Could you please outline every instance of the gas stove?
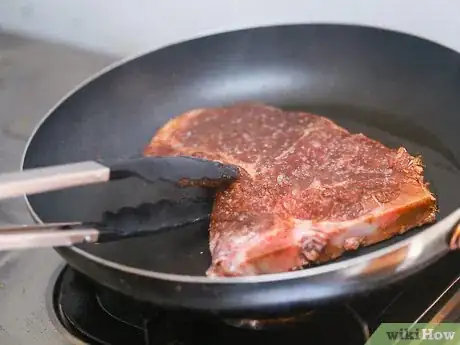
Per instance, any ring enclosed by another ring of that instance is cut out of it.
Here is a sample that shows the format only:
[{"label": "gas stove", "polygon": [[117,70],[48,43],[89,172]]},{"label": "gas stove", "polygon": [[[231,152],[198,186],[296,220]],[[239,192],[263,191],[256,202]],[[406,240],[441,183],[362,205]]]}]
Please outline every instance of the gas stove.
[{"label": "gas stove", "polygon": [[[282,327],[275,324],[257,329],[261,323],[243,320],[224,320],[214,316],[166,311],[119,294],[95,283],[66,265],[52,249],[38,249],[24,252],[0,253],[0,345],[23,345],[148,344],[198,344],[203,345],[212,344],[247,343],[256,344],[305,343],[306,334],[309,342],[316,345],[325,344],[364,344],[367,337],[383,322],[443,322],[460,322],[460,296],[459,253],[453,253],[408,281],[349,301],[343,304],[307,311]],[[27,139],[42,116],[65,92],[71,89],[83,79],[110,63],[115,58],[98,56],[59,45],[27,40],[21,38],[0,34],[0,65],[2,72],[0,96],[3,111],[1,119],[0,154],[2,171],[16,170]],[[11,200],[0,205],[0,221],[10,224],[23,224],[32,222],[23,200]]]},{"label": "gas stove", "polygon": [[57,330],[70,344],[139,345],[174,345],[241,344],[282,344],[298,343],[307,338],[316,345],[340,343],[344,345],[364,344],[369,337],[382,322],[460,322],[460,277],[458,273],[459,253],[453,253],[430,267],[420,274],[396,285],[362,296],[357,297],[342,304],[336,304],[313,310],[306,311],[282,322],[254,320],[231,320],[209,315],[180,311],[163,310],[150,304],[138,301],[102,286],[68,266],[61,267],[54,273],[47,290],[46,306],[49,316]]}]

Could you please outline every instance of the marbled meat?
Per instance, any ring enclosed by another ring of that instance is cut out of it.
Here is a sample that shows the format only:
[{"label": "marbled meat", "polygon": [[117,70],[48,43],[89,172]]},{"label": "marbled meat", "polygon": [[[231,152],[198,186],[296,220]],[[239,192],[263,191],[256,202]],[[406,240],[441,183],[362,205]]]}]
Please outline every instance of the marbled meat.
[{"label": "marbled meat", "polygon": [[145,150],[145,155],[187,155],[215,160],[240,166],[241,178],[217,194],[213,208],[210,225],[210,247],[212,263],[207,272],[207,276],[240,276],[273,273],[299,269],[314,263],[322,263],[341,256],[344,252],[379,242],[418,226],[434,221],[437,210],[435,198],[424,181],[421,157],[411,156],[404,148],[392,149],[361,134],[353,134],[324,117],[302,112],[287,111],[261,104],[241,104],[227,107],[192,110],[171,120],[157,132]]}]

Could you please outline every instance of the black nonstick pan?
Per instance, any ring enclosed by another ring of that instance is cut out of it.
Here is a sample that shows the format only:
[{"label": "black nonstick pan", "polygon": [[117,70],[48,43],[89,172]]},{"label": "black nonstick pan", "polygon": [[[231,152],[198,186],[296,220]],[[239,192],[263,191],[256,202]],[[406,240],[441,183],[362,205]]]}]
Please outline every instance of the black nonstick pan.
[{"label": "black nonstick pan", "polygon": [[[87,244],[55,249],[70,265],[102,284],[135,298],[170,308],[183,308],[227,314],[263,314],[330,303],[401,280],[418,272],[444,256],[451,256],[449,264],[459,264],[457,253],[449,250],[449,243],[454,236],[460,216],[458,186],[460,182],[460,144],[458,133],[460,126],[460,54],[439,45],[413,36],[374,28],[342,25],[292,25],[249,29],[219,34],[176,44],[123,62],[99,73],[62,100],[43,120],[29,142],[23,161],[24,169],[91,160],[128,158],[140,153],[158,128],[171,118],[193,108],[220,106],[246,101],[258,101],[288,109],[300,109],[328,117],[352,132],[361,132],[391,147],[403,146],[412,154],[422,154],[426,166],[425,175],[437,197],[440,211],[437,225],[411,231],[386,242],[347,254],[338,261],[294,272],[249,277],[208,279],[204,274],[210,263],[206,221],[183,229],[145,238],[138,238],[103,244]],[[105,211],[168,198],[178,200],[196,198],[212,204],[212,197],[200,188],[172,190],[168,184],[148,185],[134,178],[108,183],[27,196],[30,209],[37,222],[97,221]]]}]

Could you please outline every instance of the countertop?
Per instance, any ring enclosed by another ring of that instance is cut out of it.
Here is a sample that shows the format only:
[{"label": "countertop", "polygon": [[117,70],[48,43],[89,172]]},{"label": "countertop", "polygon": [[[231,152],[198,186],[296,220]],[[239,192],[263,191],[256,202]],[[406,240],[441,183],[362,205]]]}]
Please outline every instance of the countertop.
[{"label": "countertop", "polygon": [[460,11],[460,2],[449,0],[348,0],[291,0],[277,1],[255,0],[200,0],[188,1],[178,0],[158,1],[138,0],[124,1],[102,0],[68,0],[64,1],[48,0],[0,0],[0,28],[25,33],[30,36],[41,37],[124,57],[148,49],[153,49],[182,40],[212,33],[258,26],[300,23],[333,23],[363,25],[370,25],[409,33],[432,40],[460,51],[460,21],[457,16]]},{"label": "countertop", "polygon": [[[11,35],[0,34],[0,172],[17,171],[20,167],[21,157],[27,140],[38,123],[55,103],[85,79],[114,61],[113,57],[95,54],[62,45],[33,40]],[[28,251],[0,253],[0,345],[29,345],[34,344],[61,345],[60,337],[56,335],[45,311],[43,289],[47,286],[51,274],[62,261],[52,249],[41,249]],[[0,202],[0,223],[4,225],[10,223],[22,224],[32,223],[23,198]],[[40,269],[35,265],[30,265],[30,261],[37,263]]]}]

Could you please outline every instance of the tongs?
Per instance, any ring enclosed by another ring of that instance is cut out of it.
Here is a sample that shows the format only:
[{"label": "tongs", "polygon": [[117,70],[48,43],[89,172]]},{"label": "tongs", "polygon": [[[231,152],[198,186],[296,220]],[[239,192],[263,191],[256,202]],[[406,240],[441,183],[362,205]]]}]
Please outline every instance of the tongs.
[{"label": "tongs", "polygon": [[[121,179],[129,177],[137,177],[149,183],[160,181],[169,181],[180,187],[199,186],[207,188],[215,188],[227,185],[239,177],[239,169],[235,166],[222,164],[218,162],[184,156],[174,157],[143,157],[109,163],[100,161],[88,161],[55,166],[31,169],[16,173],[8,173],[0,175],[0,199],[40,193]],[[87,242],[98,243],[139,236],[143,236],[205,220],[209,215],[209,204],[201,202],[180,203],[164,200],[156,204],[143,204],[138,207],[128,207],[114,213],[106,212],[101,222],[73,222],[32,225],[11,226],[0,228],[0,250],[21,249],[41,247],[69,246]]]}]

